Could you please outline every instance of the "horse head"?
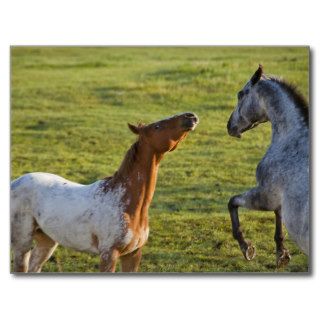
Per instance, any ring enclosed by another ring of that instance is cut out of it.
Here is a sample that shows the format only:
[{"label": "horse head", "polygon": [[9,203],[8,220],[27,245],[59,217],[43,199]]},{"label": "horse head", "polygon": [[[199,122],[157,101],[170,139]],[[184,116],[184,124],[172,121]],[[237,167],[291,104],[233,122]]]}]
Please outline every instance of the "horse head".
[{"label": "horse head", "polygon": [[141,124],[137,126],[130,124],[128,124],[130,130],[135,134],[139,135],[139,140],[142,141],[148,145],[153,149],[155,153],[164,153],[168,151],[172,151],[176,148],[180,141],[184,139],[190,131],[194,130],[199,122],[198,116],[193,113],[182,113],[184,114],[177,115],[146,125]]},{"label": "horse head", "polygon": [[234,136],[240,138],[242,133],[255,127],[259,124],[268,121],[267,113],[264,107],[263,101],[259,97],[258,88],[258,84],[263,77],[263,69],[260,64],[259,67],[251,78],[242,89],[238,93],[238,102],[228,121],[227,128],[229,135]]}]

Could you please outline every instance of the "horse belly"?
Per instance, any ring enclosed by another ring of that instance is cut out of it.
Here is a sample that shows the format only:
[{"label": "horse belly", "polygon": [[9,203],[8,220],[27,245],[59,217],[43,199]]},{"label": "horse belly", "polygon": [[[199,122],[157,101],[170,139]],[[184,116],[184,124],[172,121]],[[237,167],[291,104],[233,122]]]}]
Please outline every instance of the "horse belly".
[{"label": "horse belly", "polygon": [[96,239],[97,237],[97,230],[101,221],[102,210],[97,204],[96,202],[89,198],[77,196],[65,198],[65,196],[59,196],[59,192],[58,194],[47,196],[43,192],[37,199],[33,212],[35,220],[43,232],[50,236],[55,241],[64,246],[80,251],[95,253],[99,252]]},{"label": "horse belly", "polygon": [[39,226],[43,232],[49,236],[54,240],[63,246],[71,248],[76,250],[94,253],[98,253],[98,249],[95,245],[95,242],[92,236],[94,228],[94,225],[93,225],[87,221],[81,221],[81,215],[68,217],[61,215],[61,210],[58,215],[54,212],[46,211],[48,212],[43,211],[43,217],[37,217],[36,220]]},{"label": "horse belly", "polygon": [[79,202],[76,203],[69,203],[66,205],[53,208],[48,201],[43,208],[43,216],[36,218],[41,229],[56,241],[62,245],[79,251],[83,251],[93,253],[98,253],[115,245],[123,235],[124,224],[121,218],[123,215],[113,208],[106,208],[103,204],[95,203],[88,204]]}]

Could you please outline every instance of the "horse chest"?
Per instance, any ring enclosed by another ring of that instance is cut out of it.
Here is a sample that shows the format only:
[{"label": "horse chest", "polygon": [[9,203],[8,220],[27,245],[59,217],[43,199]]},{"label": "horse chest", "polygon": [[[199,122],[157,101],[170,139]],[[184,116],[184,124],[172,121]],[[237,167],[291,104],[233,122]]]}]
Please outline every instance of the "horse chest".
[{"label": "horse chest", "polygon": [[258,165],[256,171],[256,177],[258,182],[261,182],[265,180],[268,175],[268,165],[262,160]]},{"label": "horse chest", "polygon": [[146,227],[135,230],[129,228],[122,241],[122,247],[121,254],[124,255],[134,251],[135,250],[142,247],[147,241],[149,233],[149,228],[147,225]]},{"label": "horse chest", "polygon": [[279,169],[281,168],[281,159],[282,155],[279,146],[277,146],[271,145],[262,159],[258,165],[256,171],[256,177],[258,182],[263,183],[261,182],[266,182],[277,177],[279,173]]}]

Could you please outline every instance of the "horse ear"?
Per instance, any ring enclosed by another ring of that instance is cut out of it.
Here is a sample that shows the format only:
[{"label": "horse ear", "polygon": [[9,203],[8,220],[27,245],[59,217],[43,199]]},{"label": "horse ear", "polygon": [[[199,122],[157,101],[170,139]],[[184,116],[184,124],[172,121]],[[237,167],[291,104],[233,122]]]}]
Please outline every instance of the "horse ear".
[{"label": "horse ear", "polygon": [[131,131],[135,134],[139,134],[139,127],[136,126],[129,123],[128,122],[128,126]]},{"label": "horse ear", "polygon": [[263,67],[260,63],[259,65],[259,67],[256,71],[252,77],[250,81],[253,87],[253,85],[254,85],[260,80],[263,73]]}]

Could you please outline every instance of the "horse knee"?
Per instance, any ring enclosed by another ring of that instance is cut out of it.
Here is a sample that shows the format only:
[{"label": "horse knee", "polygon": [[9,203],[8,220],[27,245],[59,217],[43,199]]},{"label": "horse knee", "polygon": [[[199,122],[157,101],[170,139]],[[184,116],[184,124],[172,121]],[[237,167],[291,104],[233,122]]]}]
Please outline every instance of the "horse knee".
[{"label": "horse knee", "polygon": [[228,210],[230,211],[238,207],[235,205],[235,197],[236,196],[232,197],[229,199],[228,206]]},{"label": "horse knee", "polygon": [[116,250],[112,249],[110,250],[105,250],[101,252],[100,257],[100,272],[114,272],[115,270],[116,263],[119,256],[119,252]]},{"label": "horse knee", "polygon": [[236,209],[241,205],[240,196],[241,195],[236,195],[232,197],[231,197],[228,203],[228,207],[229,211],[234,210],[232,209]]}]

